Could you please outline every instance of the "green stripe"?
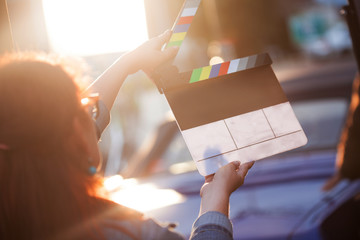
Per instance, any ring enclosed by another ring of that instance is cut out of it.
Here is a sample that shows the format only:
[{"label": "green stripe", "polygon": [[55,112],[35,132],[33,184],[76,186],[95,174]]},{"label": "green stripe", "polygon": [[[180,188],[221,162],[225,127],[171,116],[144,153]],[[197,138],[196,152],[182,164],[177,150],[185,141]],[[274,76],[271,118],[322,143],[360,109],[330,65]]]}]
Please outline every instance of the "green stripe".
[{"label": "green stripe", "polygon": [[190,83],[191,83],[199,81],[202,70],[202,68],[197,68],[199,69],[194,69],[191,76]]},{"label": "green stripe", "polygon": [[166,47],[176,46],[180,46],[183,41],[182,39],[181,41],[177,41],[169,42]]}]

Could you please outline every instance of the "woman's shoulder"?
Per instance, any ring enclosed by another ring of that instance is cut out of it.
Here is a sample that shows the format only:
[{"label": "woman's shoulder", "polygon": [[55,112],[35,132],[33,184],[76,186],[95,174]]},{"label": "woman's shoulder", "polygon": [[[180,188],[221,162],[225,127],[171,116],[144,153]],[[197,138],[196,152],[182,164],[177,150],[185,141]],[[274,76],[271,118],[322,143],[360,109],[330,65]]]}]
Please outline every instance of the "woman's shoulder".
[{"label": "woman's shoulder", "polygon": [[140,220],[119,220],[109,219],[103,222],[102,228],[107,240],[108,239],[148,239],[171,240],[171,239],[178,240],[183,240],[184,238],[182,235],[176,232],[171,224],[162,224],[150,218],[144,218]]},{"label": "woman's shoulder", "polygon": [[121,221],[122,220],[141,220],[143,217],[143,213],[139,212],[135,210],[121,205],[115,202],[106,199],[100,198],[95,198],[95,203],[101,218],[106,219]]},{"label": "woman's shoulder", "polygon": [[101,204],[104,209],[102,211],[102,215],[99,220],[100,220],[100,227],[101,227],[106,239],[181,239],[185,239],[182,235],[174,231],[174,224],[162,223],[155,221],[154,219],[145,217],[144,214],[134,210],[110,201],[105,199],[98,199],[99,203]]}]

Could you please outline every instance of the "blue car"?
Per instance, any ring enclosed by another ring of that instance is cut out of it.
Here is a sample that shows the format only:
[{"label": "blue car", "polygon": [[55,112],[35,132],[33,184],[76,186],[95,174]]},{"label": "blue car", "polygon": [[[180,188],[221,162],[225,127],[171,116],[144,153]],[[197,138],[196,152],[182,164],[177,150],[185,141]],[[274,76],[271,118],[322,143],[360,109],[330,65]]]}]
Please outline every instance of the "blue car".
[{"label": "blue car", "polygon": [[[360,181],[343,180],[329,192],[322,191],[323,184],[335,173],[336,148],[346,117],[351,94],[351,87],[356,71],[356,66],[353,60],[316,65],[282,81],[281,84],[309,140],[306,146],[262,160],[257,161],[246,178],[245,184],[232,194],[230,201],[230,216],[234,229],[234,239],[359,239],[360,214],[347,210],[351,204],[360,205],[355,199],[360,192]],[[176,229],[186,236],[190,235],[191,225],[197,216],[200,203],[199,191],[204,181],[203,177],[198,173],[175,122],[174,118],[168,117],[155,131],[151,141],[143,146],[131,160],[129,166],[121,174],[127,178],[122,182],[130,183],[132,189],[137,189],[133,196],[125,187],[113,191],[113,199],[131,207],[152,206],[148,208],[138,208],[150,216],[162,221],[169,221],[178,224]]]}]

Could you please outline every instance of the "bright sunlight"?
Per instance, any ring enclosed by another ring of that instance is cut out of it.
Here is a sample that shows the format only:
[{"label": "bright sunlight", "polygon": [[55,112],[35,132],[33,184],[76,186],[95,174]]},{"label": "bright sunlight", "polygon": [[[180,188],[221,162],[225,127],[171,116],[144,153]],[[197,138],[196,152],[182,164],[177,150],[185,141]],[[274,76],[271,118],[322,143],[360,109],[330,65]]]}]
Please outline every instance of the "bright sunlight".
[{"label": "bright sunlight", "polygon": [[62,54],[84,56],[115,52],[129,51],[148,39],[146,24],[145,12],[143,0],[43,0],[43,5],[46,25],[52,50]]},{"label": "bright sunlight", "polygon": [[104,183],[105,187],[110,193],[110,199],[120,204],[125,206],[145,213],[159,208],[183,202],[185,200],[183,196],[177,192],[171,189],[160,189],[152,184],[138,184],[136,179],[123,179],[120,175],[116,175],[106,179]]}]

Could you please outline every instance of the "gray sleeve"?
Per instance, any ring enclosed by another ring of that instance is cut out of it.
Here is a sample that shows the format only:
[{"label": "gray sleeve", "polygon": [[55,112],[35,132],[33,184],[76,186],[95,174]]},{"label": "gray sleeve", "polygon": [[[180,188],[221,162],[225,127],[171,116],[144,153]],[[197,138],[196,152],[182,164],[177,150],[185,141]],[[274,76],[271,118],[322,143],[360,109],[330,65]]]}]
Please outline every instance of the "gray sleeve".
[{"label": "gray sleeve", "polygon": [[95,124],[98,138],[99,140],[102,133],[107,126],[110,122],[110,113],[108,109],[104,103],[102,102],[104,101],[99,100],[98,105],[99,103],[99,115],[96,120]]},{"label": "gray sleeve", "polygon": [[229,219],[224,214],[214,211],[210,211],[212,212],[207,212],[198,218],[193,225],[192,231],[191,235],[190,240],[199,240],[206,239],[210,240],[214,239],[219,239],[228,240],[233,239],[233,234],[232,225]]}]

